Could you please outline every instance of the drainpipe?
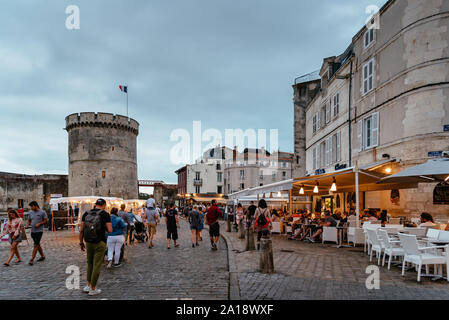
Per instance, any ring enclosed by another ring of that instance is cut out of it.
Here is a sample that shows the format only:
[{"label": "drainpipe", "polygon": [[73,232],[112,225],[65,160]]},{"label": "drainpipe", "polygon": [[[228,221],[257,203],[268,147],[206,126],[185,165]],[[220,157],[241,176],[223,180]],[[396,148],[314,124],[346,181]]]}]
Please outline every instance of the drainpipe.
[{"label": "drainpipe", "polygon": [[349,98],[348,109],[349,107],[348,116],[348,124],[349,134],[349,138],[348,142],[349,142],[348,146],[349,154],[349,167],[351,167],[352,157],[352,149],[351,144],[352,140],[351,119],[351,105],[352,97],[351,99],[352,85],[352,81],[353,65],[353,61],[354,53],[351,58],[350,67],[349,87]]}]

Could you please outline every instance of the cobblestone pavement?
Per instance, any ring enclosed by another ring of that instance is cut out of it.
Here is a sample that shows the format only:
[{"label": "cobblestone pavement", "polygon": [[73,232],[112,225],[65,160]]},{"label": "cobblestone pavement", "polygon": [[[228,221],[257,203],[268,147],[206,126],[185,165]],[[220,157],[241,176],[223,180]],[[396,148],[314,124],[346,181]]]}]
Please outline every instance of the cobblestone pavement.
[{"label": "cobblestone pavement", "polygon": [[336,248],[332,244],[310,243],[286,240],[284,235],[272,235],[275,274],[263,274],[258,272],[259,255],[258,251],[245,252],[245,240],[238,239],[236,231],[231,233],[225,232],[226,237],[232,242],[232,246],[235,252],[235,260],[237,265],[241,299],[385,299],[449,299],[449,284],[446,280],[433,281],[429,278],[423,278],[420,284],[416,282],[416,272],[412,270],[408,271],[405,277],[401,277],[401,268],[392,266],[391,270],[387,270],[387,266],[380,268],[380,290],[368,290],[365,285],[367,279],[366,268],[370,265],[377,265],[377,261],[369,262],[369,258],[363,251],[363,247],[349,248]]},{"label": "cobblestone pavement", "polygon": [[[203,232],[203,240],[197,248],[191,248],[190,233],[187,223],[181,219],[180,247],[167,249],[165,225],[159,225],[154,244],[154,248],[148,249],[146,244],[139,243],[129,247],[128,252],[128,261],[119,268],[106,269],[105,264],[102,269],[98,286],[103,291],[99,296],[91,297],[79,290],[67,290],[65,283],[69,274],[65,274],[67,266],[74,265],[80,268],[81,279],[80,290],[85,286],[86,261],[85,254],[79,248],[77,234],[73,235],[71,231],[56,231],[57,240],[52,232],[45,232],[42,245],[47,258],[44,262],[36,262],[32,267],[27,264],[31,256],[32,242],[29,237],[30,246],[24,240],[20,246],[23,263],[16,265],[12,262],[10,268],[0,265],[1,273],[0,299],[140,299],[228,299],[229,285],[229,276],[226,243],[221,238],[218,251],[211,251],[208,239],[208,231]],[[2,263],[7,259],[9,252],[9,243],[1,243],[0,248],[0,259]]]}]

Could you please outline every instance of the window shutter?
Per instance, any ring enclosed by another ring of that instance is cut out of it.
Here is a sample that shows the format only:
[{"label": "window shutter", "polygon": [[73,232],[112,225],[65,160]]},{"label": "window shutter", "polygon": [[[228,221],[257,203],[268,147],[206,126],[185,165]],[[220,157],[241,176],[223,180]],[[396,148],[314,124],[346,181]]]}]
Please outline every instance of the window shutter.
[{"label": "window shutter", "polygon": [[372,114],[372,146],[374,147],[378,146],[379,138],[379,114],[380,113],[376,112]]},{"label": "window shutter", "polygon": [[361,151],[363,150],[363,124],[362,120],[359,120],[357,123],[357,130],[358,146],[358,150]]},{"label": "window shutter", "polygon": [[314,147],[312,151],[313,158],[312,161],[313,166],[313,170],[316,170],[317,169],[316,162],[316,147]]},{"label": "window shutter", "polygon": [[327,104],[326,102],[325,109],[325,114],[326,120],[326,124],[330,122],[330,118],[331,112],[330,107],[331,105],[330,100]]},{"label": "window shutter", "polygon": [[322,112],[318,111],[317,115],[316,113],[317,119],[317,129],[319,130],[321,128],[321,124],[320,113]]},{"label": "window shutter", "polygon": [[318,144],[317,149],[317,160],[316,169],[319,169],[321,166],[321,144]]},{"label": "window shutter", "polygon": [[329,165],[333,163],[332,145],[332,136],[331,136],[327,139],[328,141],[328,162],[327,164]]},{"label": "window shutter", "polygon": [[341,132],[339,132],[337,133],[336,150],[336,162],[342,161],[341,160]]}]

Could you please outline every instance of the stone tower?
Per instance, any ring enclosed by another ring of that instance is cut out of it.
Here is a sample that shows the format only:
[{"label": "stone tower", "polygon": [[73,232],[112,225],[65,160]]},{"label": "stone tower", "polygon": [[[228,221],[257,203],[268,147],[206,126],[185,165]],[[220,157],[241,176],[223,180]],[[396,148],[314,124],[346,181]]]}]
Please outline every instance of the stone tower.
[{"label": "stone tower", "polygon": [[293,174],[294,178],[298,177],[302,177],[306,175],[306,111],[307,107],[313,98],[320,89],[320,78],[318,72],[312,73],[295,79],[295,84],[292,86],[294,90],[294,95],[293,99],[294,105],[294,153],[295,155],[293,163]]},{"label": "stone tower", "polygon": [[105,113],[84,112],[72,114],[66,117],[66,128],[68,135],[68,149],[69,163],[68,190],[69,196],[92,196],[119,197],[125,199],[138,199],[137,154],[137,138],[139,127],[139,122],[124,116]]}]

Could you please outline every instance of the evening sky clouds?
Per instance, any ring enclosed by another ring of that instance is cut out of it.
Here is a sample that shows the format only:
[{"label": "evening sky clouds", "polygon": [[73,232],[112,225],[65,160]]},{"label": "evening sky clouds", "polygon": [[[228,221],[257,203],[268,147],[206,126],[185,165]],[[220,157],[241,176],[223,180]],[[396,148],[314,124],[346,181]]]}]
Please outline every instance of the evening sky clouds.
[{"label": "evening sky clouds", "polygon": [[[382,6],[386,0],[333,0],[313,1],[291,0],[209,0],[55,1],[15,1],[2,2],[0,16],[0,171],[32,174],[53,173],[68,173],[67,136],[64,117],[72,113],[89,111],[125,114],[125,97],[117,86],[121,84],[128,84],[130,116],[139,122],[138,151],[139,178],[176,182],[175,170],[181,166],[170,163],[169,154],[175,143],[169,140],[170,133],[178,127],[192,131],[192,121],[201,120],[203,129],[216,128],[223,132],[227,128],[278,129],[280,150],[293,152],[293,116],[292,87],[295,77],[320,69],[323,58],[341,54],[366,21],[365,7],[372,4]],[[67,5],[77,5],[80,10],[80,30],[68,30],[65,26]]]}]

